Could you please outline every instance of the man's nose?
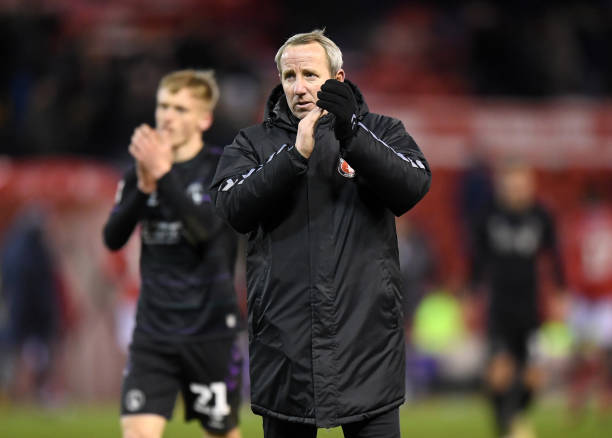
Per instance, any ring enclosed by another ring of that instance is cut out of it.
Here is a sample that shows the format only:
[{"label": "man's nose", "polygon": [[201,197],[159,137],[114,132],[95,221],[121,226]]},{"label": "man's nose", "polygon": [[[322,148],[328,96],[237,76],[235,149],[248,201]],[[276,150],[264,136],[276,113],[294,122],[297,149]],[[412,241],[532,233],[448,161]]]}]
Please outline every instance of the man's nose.
[{"label": "man's nose", "polygon": [[173,117],[173,113],[172,110],[167,109],[161,112],[161,117],[162,121],[167,122],[171,121]]},{"label": "man's nose", "polygon": [[300,95],[302,95],[306,93],[305,81],[301,78],[297,77],[294,86],[294,90],[295,94]]}]

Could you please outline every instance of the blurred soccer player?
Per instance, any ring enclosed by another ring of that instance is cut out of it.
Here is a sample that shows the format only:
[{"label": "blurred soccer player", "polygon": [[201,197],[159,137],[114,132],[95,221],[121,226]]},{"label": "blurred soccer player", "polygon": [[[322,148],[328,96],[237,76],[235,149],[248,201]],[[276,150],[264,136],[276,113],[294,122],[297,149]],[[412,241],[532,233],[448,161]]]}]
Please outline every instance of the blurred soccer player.
[{"label": "blurred soccer player", "polygon": [[265,438],[315,438],[318,427],[342,426],[346,438],[399,437],[399,407],[404,399],[405,358],[398,253],[395,219],[410,209],[428,192],[431,174],[423,155],[399,120],[370,112],[358,88],[345,79],[340,48],[319,30],[291,37],[278,51],[276,58],[280,81],[267,102],[264,122],[242,130],[231,145],[225,148],[214,182],[212,195],[220,212],[237,230],[248,234],[247,276],[250,346],[251,402],[254,413],[262,415]]},{"label": "blurred soccer player", "polygon": [[576,413],[582,409],[587,401],[590,388],[599,393],[601,407],[604,412],[612,406],[612,205],[604,200],[598,192],[590,189],[581,208],[569,221],[566,236],[567,243],[566,260],[568,279],[573,295],[568,317],[574,340],[572,366],[570,372],[570,404],[571,412]]},{"label": "blurred soccer player", "polygon": [[541,382],[541,374],[535,363],[530,362],[530,340],[540,322],[537,268],[539,257],[547,253],[552,259],[556,283],[560,291],[564,291],[564,281],[553,218],[544,207],[535,200],[535,180],[533,171],[522,163],[510,162],[499,168],[496,177],[496,200],[477,223],[474,235],[474,258],[472,262],[471,287],[475,291],[485,280],[488,287],[488,322],[489,358],[486,379],[497,426],[500,436],[532,436],[522,414],[530,404],[533,393]]},{"label": "blurred soccer player", "polygon": [[121,406],[121,423],[124,438],[160,438],[172,413],[177,395],[180,391],[185,402],[186,420],[198,419],[209,435],[236,438],[241,436],[237,427],[241,380],[241,356],[236,344],[238,310],[233,285],[233,271],[236,252],[236,236],[213,212],[207,188],[213,176],[220,153],[219,148],[204,144],[201,134],[211,126],[213,109],[218,99],[218,88],[212,71],[183,70],[171,73],[162,79],[157,92],[156,130],[144,124],[135,129],[129,149],[136,162],[120,182],[115,205],[104,228],[104,241],[111,250],[117,250],[125,244],[136,226],[140,224],[141,248],[141,288],[134,330],[123,380]]}]

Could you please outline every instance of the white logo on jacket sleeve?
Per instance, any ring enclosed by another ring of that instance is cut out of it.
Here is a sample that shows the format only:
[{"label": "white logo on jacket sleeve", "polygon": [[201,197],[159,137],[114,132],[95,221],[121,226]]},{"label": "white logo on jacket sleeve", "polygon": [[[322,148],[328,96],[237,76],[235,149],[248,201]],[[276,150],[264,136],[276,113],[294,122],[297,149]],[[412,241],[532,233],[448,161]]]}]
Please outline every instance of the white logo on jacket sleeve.
[{"label": "white logo on jacket sleeve", "polygon": [[338,167],[337,166],[338,171],[343,177],[350,178],[354,178],[356,174],[355,170],[342,158],[340,156],[339,160]]},{"label": "white logo on jacket sleeve", "polygon": [[236,181],[235,181],[231,178],[227,180],[225,185],[220,188],[221,191],[227,191],[235,185]]}]

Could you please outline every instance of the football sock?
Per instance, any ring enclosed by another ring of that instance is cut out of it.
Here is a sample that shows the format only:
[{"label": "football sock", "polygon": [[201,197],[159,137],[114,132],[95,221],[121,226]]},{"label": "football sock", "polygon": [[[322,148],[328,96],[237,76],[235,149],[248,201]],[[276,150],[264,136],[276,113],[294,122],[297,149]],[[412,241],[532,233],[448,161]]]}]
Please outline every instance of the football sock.
[{"label": "football sock", "polygon": [[505,391],[501,392],[497,391],[492,391],[489,397],[493,409],[495,421],[499,437],[505,437],[509,432],[512,419],[512,412],[510,400],[510,391]]}]

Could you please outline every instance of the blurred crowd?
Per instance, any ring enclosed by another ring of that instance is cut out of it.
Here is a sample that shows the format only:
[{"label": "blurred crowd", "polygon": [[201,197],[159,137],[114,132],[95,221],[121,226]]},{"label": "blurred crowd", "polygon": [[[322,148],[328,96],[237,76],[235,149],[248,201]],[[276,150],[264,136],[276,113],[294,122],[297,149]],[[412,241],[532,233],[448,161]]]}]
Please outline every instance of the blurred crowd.
[{"label": "blurred crowd", "polygon": [[280,43],[291,34],[323,26],[344,51],[348,76],[365,90],[402,95],[460,95],[534,97],[566,95],[609,96],[612,92],[612,62],[607,54],[612,31],[612,8],[609,1],[513,2],[474,1],[464,2],[437,1],[429,2],[378,1],[375,6],[362,0],[349,4],[329,3],[304,6],[298,1],[210,0],[140,1],[1,0],[0,5],[0,136],[3,153],[13,155],[79,154],[102,157],[112,161],[126,160],[126,142],[135,124],[152,120],[152,110],[158,78],[166,71],[187,67],[216,69],[223,97],[216,113],[216,123],[208,136],[211,143],[228,144],[237,130],[259,119],[263,102],[276,78],[273,56]]}]

